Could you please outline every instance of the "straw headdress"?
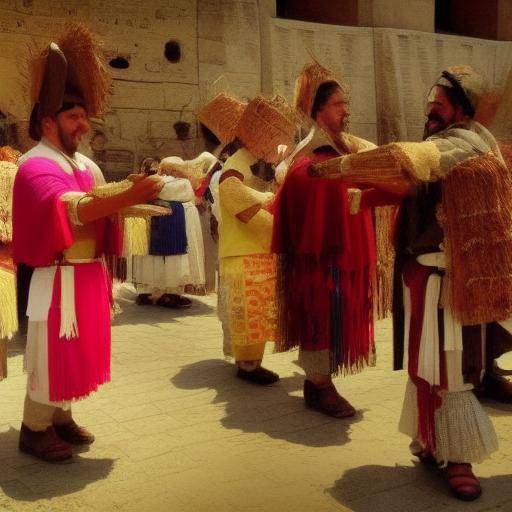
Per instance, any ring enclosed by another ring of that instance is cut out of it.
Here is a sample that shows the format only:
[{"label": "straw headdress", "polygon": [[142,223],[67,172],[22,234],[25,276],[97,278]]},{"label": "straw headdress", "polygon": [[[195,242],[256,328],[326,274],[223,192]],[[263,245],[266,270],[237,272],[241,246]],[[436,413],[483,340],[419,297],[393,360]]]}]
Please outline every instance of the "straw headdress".
[{"label": "straw headdress", "polygon": [[297,79],[295,86],[295,107],[309,117],[311,116],[313,104],[318,90],[321,85],[328,82],[334,82],[338,84],[342,91],[347,92],[347,88],[345,84],[336,77],[334,73],[315,61],[305,66]]},{"label": "straw headdress", "polygon": [[470,66],[464,65],[449,67],[444,70],[434,85],[447,87],[453,90],[457,93],[462,106],[467,114],[471,117],[474,117],[481,99],[489,93],[489,86],[487,80]]},{"label": "straw headdress", "polygon": [[286,117],[265,98],[258,96],[249,102],[241,118],[236,131],[237,136],[247,149],[255,156],[269,163],[278,163],[283,157],[278,148],[280,146],[286,146],[288,152],[292,150],[295,143],[295,137],[296,127],[293,121]]},{"label": "straw headdress", "polygon": [[88,28],[81,24],[71,24],[57,42],[53,42],[35,57],[31,63],[31,98],[34,105],[31,116],[31,134],[38,138],[38,123],[43,117],[55,115],[65,103],[75,103],[83,105],[91,117],[101,116],[105,110],[107,96],[111,88],[111,79],[102,53],[98,42]]},{"label": "straw headdress", "polygon": [[198,120],[203,124],[218,138],[221,143],[226,144],[232,142],[236,134],[236,128],[248,103],[242,102],[233,97],[224,93],[220,93],[201,108],[197,113]]}]

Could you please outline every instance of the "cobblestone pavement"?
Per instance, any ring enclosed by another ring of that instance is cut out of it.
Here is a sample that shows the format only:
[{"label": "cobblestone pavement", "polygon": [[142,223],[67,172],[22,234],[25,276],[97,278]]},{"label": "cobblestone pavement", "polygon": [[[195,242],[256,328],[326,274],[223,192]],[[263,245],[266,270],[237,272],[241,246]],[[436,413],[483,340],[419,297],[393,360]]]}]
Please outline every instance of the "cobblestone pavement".
[{"label": "cobblestone pavement", "polygon": [[215,295],[195,300],[192,309],[177,312],[153,306],[136,306],[122,301],[123,313],[116,318],[113,330],[113,382],[73,408],[77,420],[91,429],[98,439],[89,451],[76,454],[71,463],[47,465],[17,451],[17,444],[25,382],[22,370],[22,343],[13,341],[9,361],[10,377],[0,385],[2,403],[0,425],[0,511],[91,511],[248,512],[415,511],[512,511],[512,406],[486,403],[500,437],[501,451],[485,463],[475,467],[484,487],[484,496],[475,503],[462,503],[452,499],[437,475],[414,461],[408,451],[408,439],[396,431],[405,380],[404,372],[391,372],[391,333],[389,321],[378,324],[378,365],[358,375],[335,379],[339,389],[360,411],[352,420],[334,420],[304,408],[301,396],[302,376],[295,362],[297,353],[272,354],[269,346],[266,366],[281,373],[281,382],[264,389],[236,380],[232,365],[221,358],[222,332],[215,315]]}]

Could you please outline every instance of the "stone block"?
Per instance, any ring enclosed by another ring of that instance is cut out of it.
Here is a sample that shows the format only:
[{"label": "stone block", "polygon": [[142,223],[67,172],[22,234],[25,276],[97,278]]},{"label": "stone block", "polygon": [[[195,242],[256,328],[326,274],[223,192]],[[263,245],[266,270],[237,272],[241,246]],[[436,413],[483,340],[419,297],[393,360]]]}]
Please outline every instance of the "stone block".
[{"label": "stone block", "polygon": [[113,92],[110,103],[113,108],[131,108],[135,107],[138,109],[158,109],[165,108],[165,85],[161,83],[147,83],[115,81],[113,85]]}]

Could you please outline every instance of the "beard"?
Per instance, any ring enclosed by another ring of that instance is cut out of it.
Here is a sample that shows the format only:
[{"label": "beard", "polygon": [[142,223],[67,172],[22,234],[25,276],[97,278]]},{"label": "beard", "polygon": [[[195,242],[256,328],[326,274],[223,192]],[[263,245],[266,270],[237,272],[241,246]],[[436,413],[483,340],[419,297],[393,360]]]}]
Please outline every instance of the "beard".
[{"label": "beard", "polygon": [[80,139],[76,137],[78,133],[66,133],[58,123],[58,136],[62,146],[67,154],[70,156],[73,156],[77,150],[79,145]]},{"label": "beard", "polygon": [[[424,140],[430,136],[440,132],[447,128],[451,123],[447,123],[442,117],[436,114],[429,114],[425,123],[424,127],[423,140]],[[435,123],[432,125],[431,123]]]}]

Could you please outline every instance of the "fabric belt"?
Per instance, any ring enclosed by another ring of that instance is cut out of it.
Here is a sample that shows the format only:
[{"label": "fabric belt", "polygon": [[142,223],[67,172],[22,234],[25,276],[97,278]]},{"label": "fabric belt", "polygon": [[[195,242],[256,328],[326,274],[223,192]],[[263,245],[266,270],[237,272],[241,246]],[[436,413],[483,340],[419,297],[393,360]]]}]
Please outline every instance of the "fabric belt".
[{"label": "fabric belt", "polygon": [[79,336],[76,317],[75,302],[75,278],[74,267],[77,265],[102,261],[98,259],[75,259],[73,260],[68,260],[63,264],[35,268],[30,283],[27,309],[26,314],[30,322],[47,321],[52,298],[56,273],[58,268],[60,268],[61,283],[61,297],[60,306],[61,310],[60,329],[59,334],[61,338],[71,339]]}]

